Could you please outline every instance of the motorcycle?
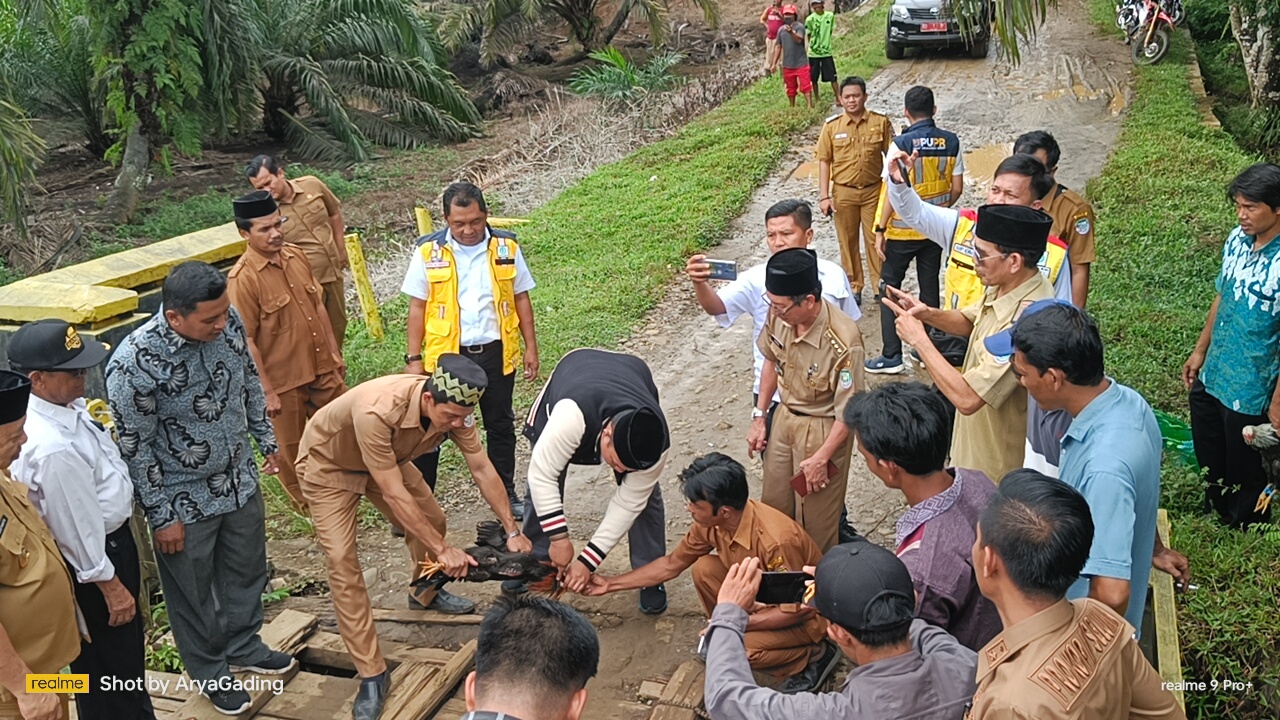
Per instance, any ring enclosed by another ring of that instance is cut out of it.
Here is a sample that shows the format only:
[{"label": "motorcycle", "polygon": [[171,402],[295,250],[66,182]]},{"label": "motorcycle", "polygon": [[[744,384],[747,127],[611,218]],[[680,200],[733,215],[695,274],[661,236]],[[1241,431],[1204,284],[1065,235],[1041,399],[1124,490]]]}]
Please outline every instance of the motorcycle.
[{"label": "motorcycle", "polygon": [[1129,0],[1122,5],[1117,5],[1117,24],[1126,34],[1126,43],[1132,46],[1131,56],[1136,65],[1151,65],[1161,60],[1168,51],[1170,40],[1170,31],[1174,29],[1180,19],[1185,18],[1185,11],[1180,0]]}]

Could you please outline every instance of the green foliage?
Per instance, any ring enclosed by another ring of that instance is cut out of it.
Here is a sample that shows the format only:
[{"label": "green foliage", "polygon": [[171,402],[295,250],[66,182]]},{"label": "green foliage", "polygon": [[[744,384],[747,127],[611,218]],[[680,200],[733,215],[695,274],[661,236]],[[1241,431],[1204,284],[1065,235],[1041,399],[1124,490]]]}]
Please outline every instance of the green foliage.
[{"label": "green foliage", "polygon": [[1231,39],[1230,16],[1229,4],[1223,0],[1183,0],[1187,15],[1186,26],[1197,41]]},{"label": "green foliage", "polygon": [[[566,24],[571,35],[586,52],[607,46],[632,15],[638,16],[646,25],[653,45],[660,48],[667,38],[670,0],[623,0],[607,6],[614,11],[612,19],[606,22],[603,15],[605,4],[600,0],[436,0],[429,5],[441,18],[441,35],[448,47],[456,49],[476,39],[480,39],[480,59],[486,66],[498,63],[502,55],[513,51],[530,37],[542,22],[558,20]],[[693,0],[693,4],[702,11],[705,20],[713,29],[720,22],[719,0]]]},{"label": "green foliage", "polygon": [[30,121],[20,108],[2,99],[0,94],[0,212],[3,218],[11,221],[20,232],[26,232],[26,193],[28,188],[35,183],[35,173],[44,152],[44,142],[33,129]]},{"label": "green foliage", "polygon": [[[198,27],[200,22],[199,7],[184,0],[111,0],[86,4],[100,54],[96,61],[96,71],[107,80],[106,106],[113,116],[117,127],[125,130],[137,127],[151,141],[153,150],[167,160],[171,148],[188,155],[199,153],[203,138],[199,98],[203,85]],[[125,131],[116,143],[123,147]]]},{"label": "green foliage", "polygon": [[474,135],[480,115],[443,64],[444,59],[438,39],[409,0],[259,0],[265,32],[261,59],[265,130],[278,139],[287,139],[305,158],[361,161],[369,159],[371,144],[412,149],[437,137],[458,140]]},{"label": "green foliage", "polygon": [[[1096,209],[1099,257],[1091,276],[1090,307],[1103,331],[1109,374],[1141,391],[1159,410],[1186,419],[1188,398],[1179,378],[1181,366],[1196,341],[1214,294],[1213,281],[1220,265],[1221,242],[1237,222],[1224,190],[1235,174],[1258,159],[1242,151],[1223,131],[1202,126],[1187,76],[1188,42],[1178,34],[1164,63],[1137,69],[1134,97],[1120,136],[1100,177],[1090,184],[1088,194]],[[1173,546],[1188,556],[1199,589],[1179,596],[1179,625],[1184,675],[1188,680],[1219,681],[1211,691],[1186,693],[1188,717],[1262,720],[1276,717],[1280,704],[1275,691],[1280,680],[1280,649],[1274,640],[1280,630],[1275,598],[1280,596],[1280,535],[1273,526],[1261,532],[1237,533],[1203,517],[1204,482],[1199,473],[1167,453],[1162,480],[1162,504],[1170,513]],[[1110,0],[1091,0],[1092,15],[1103,28],[1110,27]],[[1251,691],[1224,691],[1219,684],[1228,679],[1254,683]]]},{"label": "green foliage", "polygon": [[611,100],[628,101],[650,94],[670,90],[684,83],[684,78],[670,72],[682,59],[682,55],[672,52],[657,53],[642,66],[630,61],[611,45],[601,50],[591,53],[590,57],[602,64],[580,69],[569,81],[570,89],[581,95],[598,96]]},{"label": "green foliage", "polygon": [[152,604],[150,622],[147,627],[145,649],[145,665],[148,670],[158,672],[181,673],[185,667],[175,645],[166,638],[171,629],[164,601]]}]

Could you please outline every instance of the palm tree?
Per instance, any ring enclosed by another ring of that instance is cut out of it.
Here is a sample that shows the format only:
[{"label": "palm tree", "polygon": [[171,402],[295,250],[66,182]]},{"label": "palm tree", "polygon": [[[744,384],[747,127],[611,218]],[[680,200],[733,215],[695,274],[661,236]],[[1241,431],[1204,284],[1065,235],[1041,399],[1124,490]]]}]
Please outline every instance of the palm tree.
[{"label": "palm tree", "polygon": [[273,137],[290,142],[303,156],[331,160],[366,160],[371,144],[413,148],[437,136],[455,141],[473,135],[481,117],[451,74],[442,67],[442,48],[434,33],[409,0],[261,0],[263,39],[261,56],[264,129]]},{"label": "palm tree", "polygon": [[[606,4],[600,0],[439,0],[430,6],[441,15],[441,33],[448,47],[457,48],[478,38],[480,42],[481,60],[487,65],[499,64],[503,55],[528,38],[533,29],[544,19],[557,18],[567,24],[573,37],[581,47],[581,52],[570,60],[577,60],[608,45],[634,13],[648,25],[650,37],[655,47],[665,41],[670,0],[619,0],[611,18],[606,22],[602,14]],[[714,28],[719,22],[719,0],[692,0],[701,11],[707,23]]]},{"label": "palm tree", "polygon": [[26,190],[35,184],[35,173],[44,152],[44,143],[32,127],[29,119],[21,109],[7,101],[0,101],[0,211],[4,219],[11,221],[21,234],[26,232]]}]

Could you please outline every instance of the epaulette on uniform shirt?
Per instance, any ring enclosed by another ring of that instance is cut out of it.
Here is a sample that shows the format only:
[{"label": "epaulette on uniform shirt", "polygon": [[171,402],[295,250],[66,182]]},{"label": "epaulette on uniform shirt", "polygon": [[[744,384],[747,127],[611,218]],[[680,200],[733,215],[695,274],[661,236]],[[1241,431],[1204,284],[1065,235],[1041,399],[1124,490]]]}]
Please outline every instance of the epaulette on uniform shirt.
[{"label": "epaulette on uniform shirt", "polygon": [[844,113],[843,111],[833,115],[829,117],[824,120],[824,124],[828,123],[837,119],[841,117]]}]

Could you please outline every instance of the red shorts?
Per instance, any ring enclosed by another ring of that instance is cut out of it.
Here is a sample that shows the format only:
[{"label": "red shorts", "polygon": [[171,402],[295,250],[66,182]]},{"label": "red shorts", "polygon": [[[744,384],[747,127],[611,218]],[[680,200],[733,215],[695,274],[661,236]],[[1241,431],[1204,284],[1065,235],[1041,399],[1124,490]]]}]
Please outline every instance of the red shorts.
[{"label": "red shorts", "polygon": [[809,94],[812,90],[809,68],[807,66],[799,68],[782,68],[782,74],[787,96],[790,98],[796,97],[797,93]]}]

